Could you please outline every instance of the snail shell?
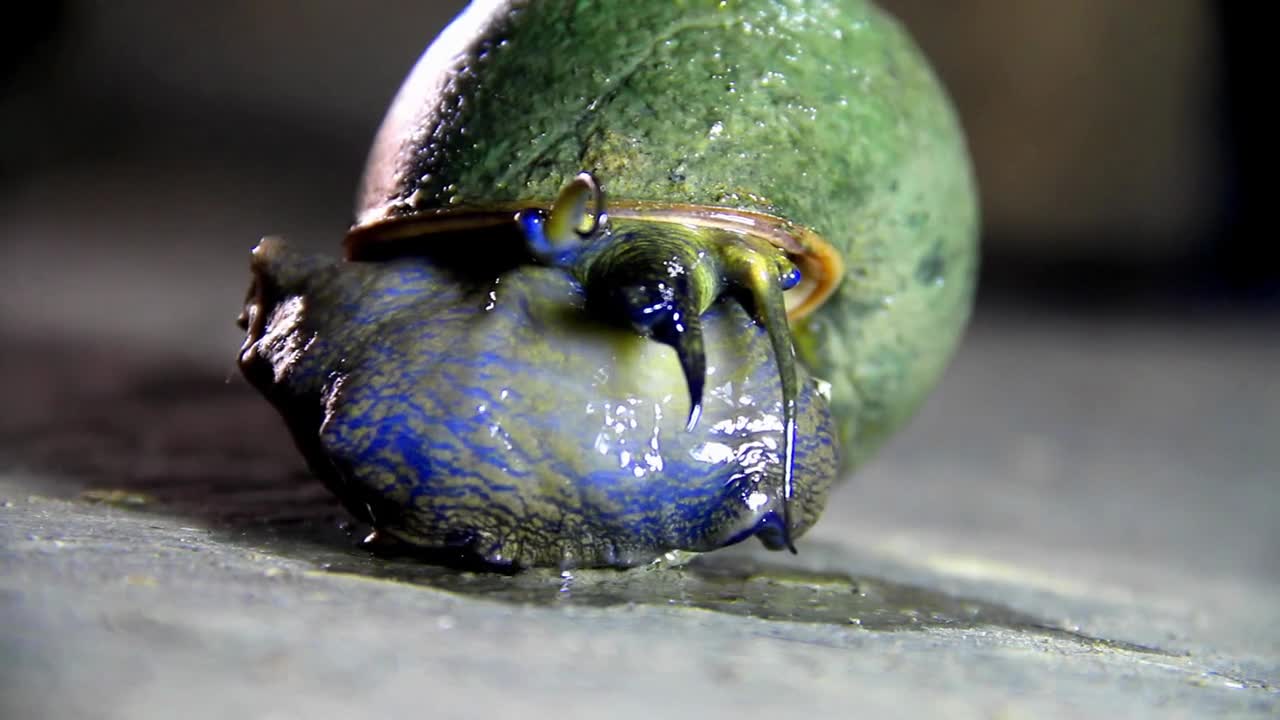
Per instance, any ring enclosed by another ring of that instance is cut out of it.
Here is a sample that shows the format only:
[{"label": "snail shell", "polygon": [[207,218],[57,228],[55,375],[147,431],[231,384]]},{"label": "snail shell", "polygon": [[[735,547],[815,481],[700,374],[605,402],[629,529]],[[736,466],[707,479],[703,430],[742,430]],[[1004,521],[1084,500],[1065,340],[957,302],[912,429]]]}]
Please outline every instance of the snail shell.
[{"label": "snail shell", "polygon": [[946,96],[917,48],[895,22],[864,1],[676,3],[474,3],[429,47],[394,101],[373,145],[343,263],[301,257],[273,239],[258,247],[241,367],[283,413],[313,469],[354,513],[411,544],[515,565],[632,565],[673,549],[708,550],[755,536],[772,548],[790,547],[817,519],[836,474],[860,464],[917,406],[944,367],[969,315],[976,267],[976,200],[963,138]]},{"label": "snail shell", "polygon": [[964,135],[948,97],[918,46],[892,17],[863,0],[711,0],[679,3],[621,3],[581,10],[574,3],[475,2],[425,52],[394,99],[370,153],[347,251],[352,258],[372,256],[378,243],[411,235],[416,245],[476,212],[509,221],[511,208],[551,204],[565,181],[583,168],[594,172],[609,191],[611,213],[740,227],[785,249],[800,266],[806,281],[790,301],[796,349],[805,365],[831,385],[845,471],[860,464],[910,417],[941,374],[969,318],[977,270],[978,203]]}]

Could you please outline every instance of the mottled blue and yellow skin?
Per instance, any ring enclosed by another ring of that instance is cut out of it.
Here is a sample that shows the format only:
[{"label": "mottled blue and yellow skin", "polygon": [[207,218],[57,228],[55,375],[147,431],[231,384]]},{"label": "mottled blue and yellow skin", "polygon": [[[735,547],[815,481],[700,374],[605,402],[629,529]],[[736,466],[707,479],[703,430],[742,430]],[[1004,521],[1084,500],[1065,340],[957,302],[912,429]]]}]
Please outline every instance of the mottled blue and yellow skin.
[{"label": "mottled blue and yellow skin", "polygon": [[[782,500],[775,492],[783,427],[779,378],[768,336],[735,300],[718,302],[702,317],[708,372],[702,419],[692,431],[685,428],[690,399],[673,349],[584,313],[582,287],[562,269],[521,264],[486,277],[425,256],[378,262],[345,262],[293,253],[279,240],[267,239],[254,251],[255,286],[246,305],[242,369],[283,415],[313,470],[353,513],[393,536],[423,548],[456,551],[496,565],[628,566],[649,561],[669,550],[708,551],[755,535],[771,547],[782,547]],[[815,382],[801,369],[791,535],[799,536],[817,520],[838,465],[830,414]]]},{"label": "mottled blue and yellow skin", "polygon": [[[342,262],[294,255],[275,240],[258,248],[241,360],[246,374],[278,407],[314,470],[355,514],[415,546],[463,552],[495,564],[627,566],[675,549],[709,550],[753,535],[782,548],[816,522],[835,475],[853,472],[908,420],[940,376],[968,320],[977,274],[978,202],[962,128],[939,80],[905,30],[868,0],[689,0],[589,3],[572,0],[476,0],[427,49],[392,104],[371,149]],[[526,212],[551,209],[566,181],[584,170],[599,180],[615,223],[611,234],[592,234],[578,261],[530,257],[540,234],[528,223],[520,261],[503,249]],[[702,338],[689,328],[636,330],[655,297],[630,288],[656,286],[671,259],[697,281],[662,301],[683,319],[698,314]],[[794,472],[787,482],[784,408],[794,396]],[[790,303],[777,297],[791,261],[804,272]],[[712,252],[706,245],[724,231],[741,239]],[[623,241],[595,254],[597,239]],[[689,401],[702,395],[701,419]]]},{"label": "mottled blue and yellow skin", "polygon": [[815,233],[837,250],[844,261],[836,292],[822,306],[789,326],[799,361],[829,384],[845,474],[865,463],[912,415],[939,379],[968,321],[977,275],[978,201],[962,126],[940,81],[905,28],[869,0],[665,0],[650,2],[580,2],[576,0],[475,0],[425,51],[387,113],[370,153],[356,210],[358,246],[437,211],[550,206],[568,178],[583,170],[595,173],[615,209],[623,203],[670,203],[772,215]]}]

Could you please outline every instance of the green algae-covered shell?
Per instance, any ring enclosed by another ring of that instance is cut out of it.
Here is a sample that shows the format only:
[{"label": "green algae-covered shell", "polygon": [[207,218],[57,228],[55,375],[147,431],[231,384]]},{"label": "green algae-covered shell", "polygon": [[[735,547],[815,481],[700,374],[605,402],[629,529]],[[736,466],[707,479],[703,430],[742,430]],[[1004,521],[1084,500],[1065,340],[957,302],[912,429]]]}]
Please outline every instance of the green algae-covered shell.
[{"label": "green algae-covered shell", "polygon": [[797,352],[815,376],[829,382],[845,468],[857,465],[909,416],[941,373],[969,316],[976,270],[977,209],[970,165],[961,129],[946,95],[919,49],[895,20],[862,0],[597,2],[474,2],[428,49],[394,101],[371,152],[348,251],[411,227],[431,243],[429,219],[521,205],[549,205],[566,180],[585,168],[601,179],[612,205],[671,206],[776,218],[802,239],[793,255],[817,244],[834,248],[842,261],[811,264],[835,290],[818,308],[792,318]]}]

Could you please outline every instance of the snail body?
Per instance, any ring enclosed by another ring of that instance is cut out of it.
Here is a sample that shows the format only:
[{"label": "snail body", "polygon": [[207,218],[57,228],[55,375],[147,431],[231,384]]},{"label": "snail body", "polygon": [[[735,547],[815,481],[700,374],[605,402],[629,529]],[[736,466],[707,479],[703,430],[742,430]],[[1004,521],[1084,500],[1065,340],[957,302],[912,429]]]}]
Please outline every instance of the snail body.
[{"label": "snail body", "polygon": [[977,206],[962,134],[946,97],[915,45],[890,18],[860,0],[751,1],[720,3],[475,3],[435,40],[404,84],[375,140],[341,262],[299,256],[273,238],[254,251],[255,281],[244,313],[243,371],[281,411],[312,468],[354,513],[407,543],[514,565],[633,565],[674,549],[705,551],[754,536],[772,548],[789,548],[817,520],[834,479],[863,462],[914,410],[945,365],[969,315],[975,273]]}]

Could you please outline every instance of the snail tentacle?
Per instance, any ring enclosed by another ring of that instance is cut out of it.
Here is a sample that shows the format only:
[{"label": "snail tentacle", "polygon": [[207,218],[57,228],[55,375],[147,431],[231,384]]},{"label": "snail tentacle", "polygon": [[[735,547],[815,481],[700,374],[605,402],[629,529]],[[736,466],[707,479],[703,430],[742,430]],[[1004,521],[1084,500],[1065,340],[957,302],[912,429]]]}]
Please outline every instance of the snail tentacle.
[{"label": "snail tentacle", "polygon": [[608,217],[604,210],[604,195],[591,173],[583,172],[566,184],[549,212],[540,208],[527,208],[517,212],[514,219],[524,236],[527,245],[532,254],[542,262],[555,266],[570,267],[590,240],[608,231]]},{"label": "snail tentacle", "polygon": [[592,174],[583,171],[564,186],[552,208],[547,224],[549,236],[553,242],[562,245],[569,245],[607,230],[607,215],[604,210],[604,193]]},{"label": "snail tentacle", "polygon": [[705,262],[696,237],[676,230],[640,227],[615,233],[607,232],[600,235],[582,255],[577,272],[587,295],[588,307],[607,320],[627,322],[638,333],[674,348],[689,389],[690,407],[686,428],[692,431],[701,416],[703,388],[705,384],[706,364],[700,317],[721,293],[722,283],[716,269]]},{"label": "snail tentacle", "polygon": [[674,349],[686,380],[690,399],[690,409],[686,425],[687,430],[694,430],[702,413],[702,398],[705,384],[706,366],[705,353],[699,308],[690,307],[688,294],[677,293],[673,286],[661,282],[655,286],[635,285],[622,288],[618,302],[629,313],[632,326],[639,332]]},{"label": "snail tentacle", "polygon": [[753,315],[769,336],[779,373],[781,387],[783,416],[783,443],[782,452],[783,472],[781,493],[783,504],[783,539],[787,548],[796,553],[789,533],[792,527],[791,502],[794,496],[794,480],[793,476],[798,389],[795,352],[787,317],[783,291],[799,283],[799,271],[784,254],[771,246],[756,247],[745,241],[723,244],[722,260],[728,283],[745,291],[751,298]]}]

